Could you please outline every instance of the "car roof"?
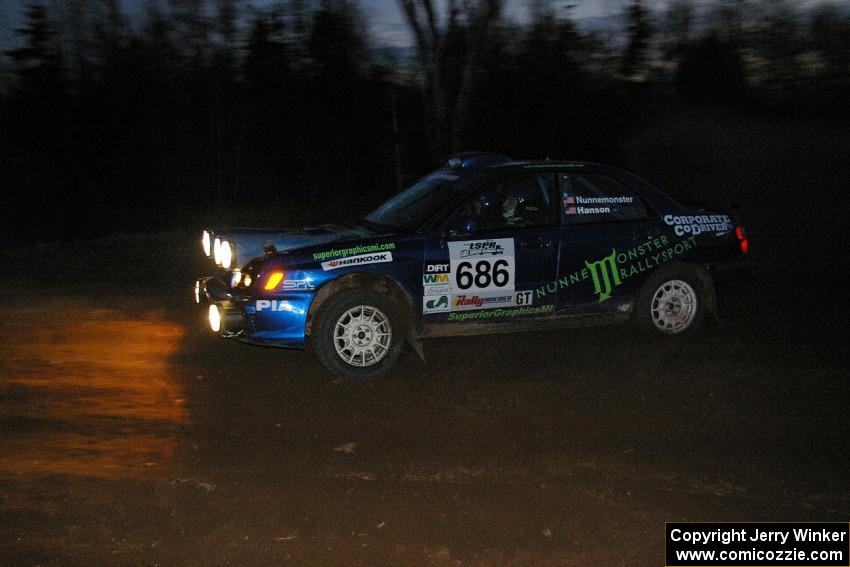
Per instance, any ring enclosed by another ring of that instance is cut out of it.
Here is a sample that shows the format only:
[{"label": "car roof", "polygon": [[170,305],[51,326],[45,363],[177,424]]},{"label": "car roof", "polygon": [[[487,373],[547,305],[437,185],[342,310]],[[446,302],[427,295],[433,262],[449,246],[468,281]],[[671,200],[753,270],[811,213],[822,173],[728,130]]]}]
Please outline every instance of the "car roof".
[{"label": "car roof", "polygon": [[592,162],[568,160],[514,160],[503,154],[484,152],[465,152],[450,156],[444,163],[442,169],[463,177],[484,173],[493,172],[502,172],[514,170],[545,169],[551,170],[566,169],[581,169],[585,168],[613,170],[618,168]]},{"label": "car roof", "polygon": [[[610,175],[618,179],[635,191],[656,211],[683,211],[683,207],[668,195],[633,173],[616,166],[584,161],[560,160],[514,160],[502,154],[482,152],[467,152],[450,156],[440,171],[447,172],[457,176],[464,189],[463,193],[479,185],[479,183],[503,175],[537,170],[551,173],[585,171]],[[450,206],[455,206],[454,200]]]}]

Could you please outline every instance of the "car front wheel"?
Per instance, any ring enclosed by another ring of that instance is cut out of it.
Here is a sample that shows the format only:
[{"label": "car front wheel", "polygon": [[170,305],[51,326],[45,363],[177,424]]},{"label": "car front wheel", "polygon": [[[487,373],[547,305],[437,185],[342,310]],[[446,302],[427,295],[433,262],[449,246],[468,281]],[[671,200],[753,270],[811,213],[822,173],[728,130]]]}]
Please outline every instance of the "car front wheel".
[{"label": "car front wheel", "polygon": [[397,307],[384,296],[370,291],[353,290],[341,292],[331,298],[319,309],[311,338],[313,350],[320,363],[333,373],[354,380],[369,380],[386,372],[395,364],[402,352],[404,345],[404,336]]}]

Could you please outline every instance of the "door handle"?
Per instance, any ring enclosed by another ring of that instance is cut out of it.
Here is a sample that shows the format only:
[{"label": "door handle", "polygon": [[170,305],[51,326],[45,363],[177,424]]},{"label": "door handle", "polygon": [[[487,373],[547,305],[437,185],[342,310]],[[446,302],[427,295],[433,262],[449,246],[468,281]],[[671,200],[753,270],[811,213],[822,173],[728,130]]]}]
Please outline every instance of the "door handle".
[{"label": "door handle", "polygon": [[546,239],[539,235],[536,239],[525,240],[521,241],[521,245],[526,248],[531,249],[542,249],[551,247],[552,243],[551,241]]}]

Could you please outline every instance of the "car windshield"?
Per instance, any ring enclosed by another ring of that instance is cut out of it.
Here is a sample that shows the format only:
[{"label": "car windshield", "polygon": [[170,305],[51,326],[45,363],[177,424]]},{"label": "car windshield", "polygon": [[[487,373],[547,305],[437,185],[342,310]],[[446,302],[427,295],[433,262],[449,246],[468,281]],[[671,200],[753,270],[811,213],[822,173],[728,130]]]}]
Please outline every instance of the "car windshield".
[{"label": "car windshield", "polygon": [[448,202],[458,195],[460,188],[455,182],[459,177],[443,170],[430,174],[388,200],[374,211],[365,217],[365,221],[379,225],[409,229],[415,229],[419,227]]}]

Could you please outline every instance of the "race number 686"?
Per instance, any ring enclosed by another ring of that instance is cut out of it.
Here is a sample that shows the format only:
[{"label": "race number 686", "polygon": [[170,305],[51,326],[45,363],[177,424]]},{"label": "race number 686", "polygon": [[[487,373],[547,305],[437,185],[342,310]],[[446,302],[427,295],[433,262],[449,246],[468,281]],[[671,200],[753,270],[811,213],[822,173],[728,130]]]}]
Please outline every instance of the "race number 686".
[{"label": "race number 686", "polygon": [[493,261],[487,260],[480,260],[474,263],[466,261],[458,263],[456,277],[457,287],[462,290],[470,289],[473,285],[477,288],[487,288],[493,285],[497,287],[505,287],[510,281],[510,273],[507,269],[508,263],[505,259]]}]

